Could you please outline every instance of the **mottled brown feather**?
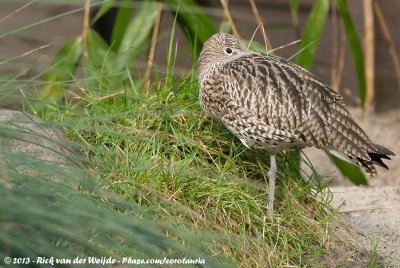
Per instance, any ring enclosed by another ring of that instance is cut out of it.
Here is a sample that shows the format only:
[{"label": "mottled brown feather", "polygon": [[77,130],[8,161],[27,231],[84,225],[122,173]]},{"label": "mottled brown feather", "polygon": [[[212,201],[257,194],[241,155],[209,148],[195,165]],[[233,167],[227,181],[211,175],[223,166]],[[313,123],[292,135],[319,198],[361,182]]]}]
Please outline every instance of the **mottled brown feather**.
[{"label": "mottled brown feather", "polygon": [[297,149],[311,146],[340,152],[350,162],[360,165],[369,173],[376,173],[374,164],[385,167],[381,159],[394,154],[389,150],[382,146],[372,143],[366,134],[353,119],[345,107],[342,96],[333,90],[304,68],[282,58],[248,50],[240,40],[230,35],[221,33],[213,36],[205,44],[199,58],[200,103],[204,111],[210,116],[222,123],[248,147],[263,148],[274,153],[279,151]]}]

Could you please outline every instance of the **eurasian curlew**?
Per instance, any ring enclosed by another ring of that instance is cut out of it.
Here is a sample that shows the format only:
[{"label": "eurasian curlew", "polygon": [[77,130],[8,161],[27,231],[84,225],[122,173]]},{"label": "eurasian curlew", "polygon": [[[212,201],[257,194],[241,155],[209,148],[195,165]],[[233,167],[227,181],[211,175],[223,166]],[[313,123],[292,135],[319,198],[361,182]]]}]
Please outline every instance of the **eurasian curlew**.
[{"label": "eurasian curlew", "polygon": [[275,179],[277,169],[275,156],[277,152],[303,148],[312,146],[323,149],[348,162],[359,165],[368,173],[376,174],[375,164],[388,169],[381,159],[390,159],[387,155],[395,155],[392,151],[371,141],[366,134],[354,120],[346,109],[341,95],[336,92],[308,71],[298,65],[279,57],[248,50],[242,41],[231,35],[223,33],[214,34],[204,45],[198,60],[200,88],[199,95],[200,105],[206,114],[224,125],[248,148],[259,148],[267,150],[270,154],[269,187],[269,211],[273,210]]}]

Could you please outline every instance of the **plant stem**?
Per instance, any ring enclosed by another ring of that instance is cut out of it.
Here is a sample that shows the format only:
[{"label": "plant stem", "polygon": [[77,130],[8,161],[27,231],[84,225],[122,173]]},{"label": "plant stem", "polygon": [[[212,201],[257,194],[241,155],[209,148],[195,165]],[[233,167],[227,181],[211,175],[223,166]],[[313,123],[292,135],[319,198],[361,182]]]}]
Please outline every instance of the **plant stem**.
[{"label": "plant stem", "polygon": [[366,84],[366,92],[365,107],[367,110],[371,110],[373,106],[375,92],[374,85],[374,79],[375,81],[374,72],[374,64],[375,66],[374,57],[375,46],[374,29],[373,6],[373,0],[366,0],[363,2],[364,12],[364,33],[365,31],[364,38],[365,62]]},{"label": "plant stem", "polygon": [[150,51],[149,53],[145,71],[143,79],[143,88],[147,89],[149,85],[150,75],[154,60],[155,50],[157,41],[157,37],[159,29],[160,20],[162,14],[163,2],[159,2],[158,6],[157,15],[155,19],[155,21],[152,35]]}]

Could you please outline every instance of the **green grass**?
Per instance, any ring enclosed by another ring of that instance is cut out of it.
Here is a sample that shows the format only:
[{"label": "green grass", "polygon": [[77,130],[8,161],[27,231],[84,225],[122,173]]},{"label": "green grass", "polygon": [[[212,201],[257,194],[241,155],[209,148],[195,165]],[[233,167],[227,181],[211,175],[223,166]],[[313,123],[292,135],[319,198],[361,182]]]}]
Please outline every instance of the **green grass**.
[{"label": "green grass", "polygon": [[[75,97],[79,100],[67,106],[53,106],[41,115],[45,120],[57,122],[78,145],[81,153],[88,162],[89,169],[96,174],[96,183],[108,192],[116,194],[127,202],[148,208],[157,209],[152,214],[158,221],[184,228],[188,225],[215,235],[214,248],[206,251],[219,260],[229,259],[239,266],[290,265],[302,265],[306,263],[305,256],[312,256],[320,253],[328,235],[329,216],[325,212],[328,208],[329,195],[325,191],[325,186],[312,179],[306,182],[292,168],[283,155],[278,160],[280,173],[276,197],[275,215],[267,215],[268,195],[266,181],[268,166],[265,152],[256,152],[245,148],[222,126],[210,120],[200,110],[197,96],[198,84],[193,82],[193,73],[173,82],[156,81],[145,96],[135,94],[133,89],[112,89],[86,88]],[[204,245],[211,243],[208,239],[198,241]],[[323,200],[315,199],[318,192]]]}]

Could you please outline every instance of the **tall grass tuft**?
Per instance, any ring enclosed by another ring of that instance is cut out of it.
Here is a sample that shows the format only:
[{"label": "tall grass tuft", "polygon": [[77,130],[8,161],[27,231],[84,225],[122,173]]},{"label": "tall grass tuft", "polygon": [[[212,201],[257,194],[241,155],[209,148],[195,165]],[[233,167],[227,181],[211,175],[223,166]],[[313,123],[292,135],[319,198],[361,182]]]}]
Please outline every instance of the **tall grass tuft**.
[{"label": "tall grass tuft", "polygon": [[[269,164],[265,152],[248,150],[225,128],[213,122],[202,113],[198,103],[198,87],[195,66],[183,77],[174,77],[174,64],[177,51],[171,38],[166,73],[158,70],[151,86],[143,92],[141,83],[130,75],[129,67],[123,65],[113,69],[115,52],[108,48],[96,33],[89,32],[86,42],[88,53],[84,63],[84,79],[71,78],[59,83],[7,78],[0,89],[0,101],[11,95],[21,103],[25,111],[36,115],[62,129],[72,141],[76,152],[66,156],[77,165],[68,168],[23,154],[0,151],[0,260],[7,256],[25,257],[50,256],[68,258],[94,256],[112,256],[120,260],[124,257],[147,258],[203,258],[207,267],[229,266],[258,267],[273,266],[304,266],[308,264],[307,258],[321,253],[329,235],[329,224],[332,212],[329,207],[330,193],[318,179],[301,177],[292,160],[283,154],[278,156],[279,174],[276,196],[276,210],[272,216],[268,214],[267,172]],[[31,87],[62,85],[65,102],[55,102],[30,93]],[[5,143],[18,136],[18,130],[11,131],[8,124],[0,124],[0,139]],[[20,165],[28,166],[31,173],[21,173]],[[193,39],[192,45],[198,53],[197,41]],[[114,83],[119,75],[121,83]]]},{"label": "tall grass tuft", "polygon": [[[72,254],[112,254],[117,256],[136,255],[157,257],[183,254],[187,256],[205,256],[209,265],[214,261],[248,266],[305,265],[305,256],[319,255],[328,236],[329,210],[328,205],[329,197],[324,186],[312,179],[305,181],[282,155],[279,161],[281,173],[276,196],[277,209],[274,215],[267,215],[267,188],[265,182],[267,177],[268,165],[264,152],[255,152],[246,149],[223,127],[213,122],[201,113],[197,98],[198,84],[193,82],[191,73],[174,81],[167,79],[168,85],[159,80],[145,95],[136,94],[134,89],[122,91],[118,88],[93,88],[80,85],[82,92],[75,95],[75,101],[64,106],[49,104],[49,108],[41,114],[43,118],[60,126],[75,143],[81,158],[81,168],[69,169],[58,175],[67,181],[76,180],[81,186],[79,192],[44,178],[59,170],[58,166],[34,160],[32,166],[44,172],[39,179],[23,175],[22,188],[1,189],[5,192],[11,191],[13,196],[7,202],[20,202],[19,205],[6,203],[2,208],[8,220],[13,207],[19,207],[17,215],[12,217],[16,232],[20,232],[23,222],[33,222],[26,233],[39,229],[44,238],[37,240],[44,244],[39,246],[27,240],[17,250],[32,256],[29,250],[40,248],[52,248],[62,254],[67,247]],[[13,250],[15,245],[6,239],[3,243]],[[23,155],[15,155],[15,161],[26,161]],[[10,226],[9,220],[3,222],[3,226]],[[37,211],[43,218],[28,211]],[[10,155],[2,153],[4,158],[10,159]],[[21,179],[21,175],[14,171],[15,176]],[[28,203],[26,209],[19,209]],[[46,251],[50,256],[54,251]],[[27,237],[20,236],[21,241]],[[9,227],[1,229],[9,231]]]}]

